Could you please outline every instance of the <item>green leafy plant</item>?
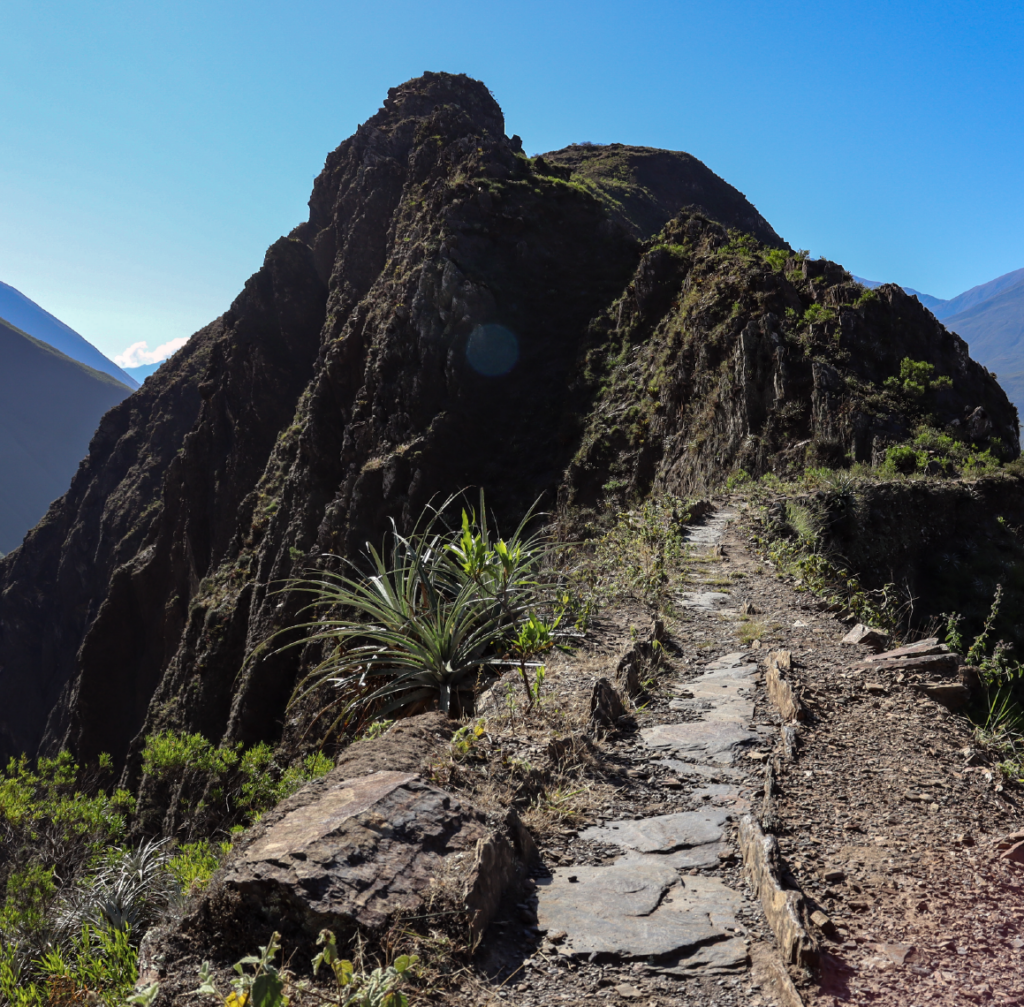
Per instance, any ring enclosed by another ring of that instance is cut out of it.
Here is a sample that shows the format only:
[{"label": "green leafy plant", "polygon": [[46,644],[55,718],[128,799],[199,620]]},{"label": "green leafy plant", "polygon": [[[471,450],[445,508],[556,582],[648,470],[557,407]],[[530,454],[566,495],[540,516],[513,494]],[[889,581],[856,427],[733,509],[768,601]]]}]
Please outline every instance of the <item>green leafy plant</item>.
[{"label": "green leafy plant", "polygon": [[[549,624],[531,613],[526,621],[519,625],[509,642],[509,652],[519,670],[527,700],[528,710],[538,700],[545,675],[544,665],[530,661],[556,647],[556,633],[559,617]],[[528,666],[535,668],[535,680],[531,686],[527,670]]]},{"label": "green leafy plant", "polygon": [[275,932],[265,946],[259,948],[259,954],[244,957],[233,965],[237,976],[230,981],[232,992],[226,996],[217,986],[212,975],[211,965],[209,961],[202,963],[199,970],[200,985],[193,993],[217,997],[228,1007],[283,1007],[289,1002],[284,992],[287,975],[272,962],[280,950],[280,934]]},{"label": "green leafy plant", "polygon": [[179,886],[182,892],[188,893],[203,890],[219,866],[224,855],[230,851],[232,845],[228,840],[215,845],[205,838],[196,842],[183,844],[168,860],[168,870]]},{"label": "green leafy plant", "polygon": [[313,960],[314,975],[323,966],[327,966],[334,974],[340,997],[334,1002],[340,1007],[408,1007],[408,998],[398,987],[415,973],[418,957],[414,955],[401,955],[388,967],[375,969],[368,974],[357,970],[351,960],[340,958],[334,933],[326,929],[320,932],[317,943],[323,948]]},{"label": "green leafy plant", "polygon": [[802,318],[803,323],[808,325],[821,324],[834,320],[836,316],[834,311],[814,302],[805,311]]},{"label": "green leafy plant", "polygon": [[238,822],[250,823],[307,782],[326,774],[333,766],[333,762],[320,752],[308,755],[297,765],[283,769],[276,763],[273,750],[268,744],[261,742],[245,750],[241,743],[225,746],[216,746],[202,735],[165,731],[146,738],[143,753],[143,772],[153,781],[164,785],[176,793],[180,802],[186,806],[181,810],[194,826],[202,826],[204,831]]}]

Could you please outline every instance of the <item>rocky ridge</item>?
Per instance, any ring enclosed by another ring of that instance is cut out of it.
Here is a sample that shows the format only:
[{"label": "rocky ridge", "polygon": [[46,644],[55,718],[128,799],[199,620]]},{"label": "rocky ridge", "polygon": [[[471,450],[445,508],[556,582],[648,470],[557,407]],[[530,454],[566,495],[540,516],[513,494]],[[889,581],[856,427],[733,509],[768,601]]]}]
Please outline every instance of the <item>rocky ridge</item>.
[{"label": "rocky ridge", "polygon": [[[134,784],[144,734],[168,727],[245,743],[281,737],[283,708],[298,674],[298,655],[252,656],[269,634],[294,620],[297,602],[274,593],[278,583],[378,539],[391,516],[406,527],[432,497],[466,486],[484,486],[504,518],[515,519],[541,493],[586,508],[623,488],[644,492],[653,483],[679,491],[725,474],[730,465],[794,464],[813,452],[852,450],[859,457],[912,426],[914,409],[884,397],[875,382],[897,370],[901,353],[932,362],[954,385],[936,404],[944,419],[982,412],[1011,455],[1013,411],[992,379],[911,300],[884,287],[879,301],[857,305],[858,290],[835,264],[803,261],[781,248],[770,266],[767,247],[724,228],[750,226],[769,241],[774,234],[740,193],[688,162],[681,181],[667,169],[685,158],[627,150],[634,175],[617,210],[578,150],[530,161],[505,131],[500,109],[483,84],[458,75],[428,74],[391,91],[383,108],[329,156],[311,196],[309,220],[268,249],[265,262],[230,308],[103,422],[69,491],[0,570],[0,710],[0,741],[6,753],[50,751],[67,744],[85,761],[109,750]],[[706,199],[646,246],[636,240],[654,225],[637,207],[673,213],[684,191]],[[652,161],[675,188],[644,172]]]}]

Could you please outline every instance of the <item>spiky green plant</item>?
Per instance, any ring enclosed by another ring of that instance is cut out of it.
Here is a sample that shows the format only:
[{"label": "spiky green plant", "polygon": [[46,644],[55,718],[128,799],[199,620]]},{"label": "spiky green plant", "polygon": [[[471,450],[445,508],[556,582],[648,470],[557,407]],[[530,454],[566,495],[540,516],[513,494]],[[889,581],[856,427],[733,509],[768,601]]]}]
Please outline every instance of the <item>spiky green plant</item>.
[{"label": "spiky green plant", "polygon": [[499,663],[499,640],[542,595],[537,575],[550,544],[542,534],[525,534],[532,509],[507,542],[491,530],[482,493],[479,512],[463,510],[460,529],[446,532],[442,519],[453,498],[431,511],[409,535],[401,535],[394,523],[385,550],[367,544],[370,576],[353,561],[343,560],[343,571],[323,571],[313,577],[288,583],[287,590],[308,594],[313,599],[305,611],[313,617],[298,627],[300,636],[281,648],[319,646],[327,656],[302,680],[292,696],[292,705],[326,682],[338,688],[340,697],[328,707],[336,715],[330,731],[355,708],[371,711],[376,719],[423,704],[433,704],[452,717],[468,709],[476,679],[482,670]]}]

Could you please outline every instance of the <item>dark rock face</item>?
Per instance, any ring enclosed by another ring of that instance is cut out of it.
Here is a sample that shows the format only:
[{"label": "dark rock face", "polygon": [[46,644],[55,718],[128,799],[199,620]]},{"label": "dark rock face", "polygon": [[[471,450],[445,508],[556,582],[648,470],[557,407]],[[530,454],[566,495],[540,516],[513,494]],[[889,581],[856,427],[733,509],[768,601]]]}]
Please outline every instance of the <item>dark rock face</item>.
[{"label": "dark rock face", "polygon": [[[144,735],[165,728],[203,732],[208,738],[249,743],[281,736],[283,712],[299,671],[299,653],[252,657],[267,635],[293,622],[299,602],[275,592],[282,581],[379,540],[390,518],[407,527],[433,496],[482,485],[504,526],[543,493],[551,503],[571,459],[565,499],[595,503],[610,473],[641,489],[657,478],[672,489],[725,470],[731,460],[783,456],[801,430],[853,446],[858,457],[903,420],[896,413],[864,410],[849,385],[896,372],[901,354],[931,361],[956,380],[942,411],[982,408],[994,431],[1004,431],[1014,416],[993,382],[969,361],[964,344],[935,326],[917,304],[891,287],[864,310],[848,308],[841,268],[795,282],[749,258],[738,269],[719,252],[737,237],[698,215],[684,214],[646,254],[638,239],[683,199],[778,246],[778,237],[740,194],[684,155],[624,149],[644,195],[624,218],[597,189],[579,182],[586,166],[572,149],[530,162],[505,134],[501,110],[483,84],[460,75],[428,74],[390,91],[384,107],[332,153],[313,187],[309,220],[275,243],[232,307],[104,419],[70,488],[23,545],[0,563],[0,755],[71,747],[85,760],[109,750],[134,783]],[[803,353],[786,335],[786,307],[803,312],[811,302],[834,306],[838,321],[822,322],[814,353]]]}]

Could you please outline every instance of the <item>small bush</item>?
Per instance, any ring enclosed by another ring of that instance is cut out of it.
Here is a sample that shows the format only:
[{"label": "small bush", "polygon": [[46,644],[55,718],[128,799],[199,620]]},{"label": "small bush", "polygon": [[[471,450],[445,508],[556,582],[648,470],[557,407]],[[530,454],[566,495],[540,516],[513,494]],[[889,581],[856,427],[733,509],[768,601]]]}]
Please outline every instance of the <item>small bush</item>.
[{"label": "small bush", "polygon": [[885,379],[883,387],[901,394],[906,397],[917,400],[923,399],[931,391],[952,388],[952,379],[947,376],[933,377],[935,369],[933,364],[923,361],[915,361],[910,358],[902,358],[899,375]]},{"label": "small bush", "polygon": [[802,320],[805,325],[823,324],[834,320],[836,316],[834,311],[814,302],[805,311],[803,315]]}]

